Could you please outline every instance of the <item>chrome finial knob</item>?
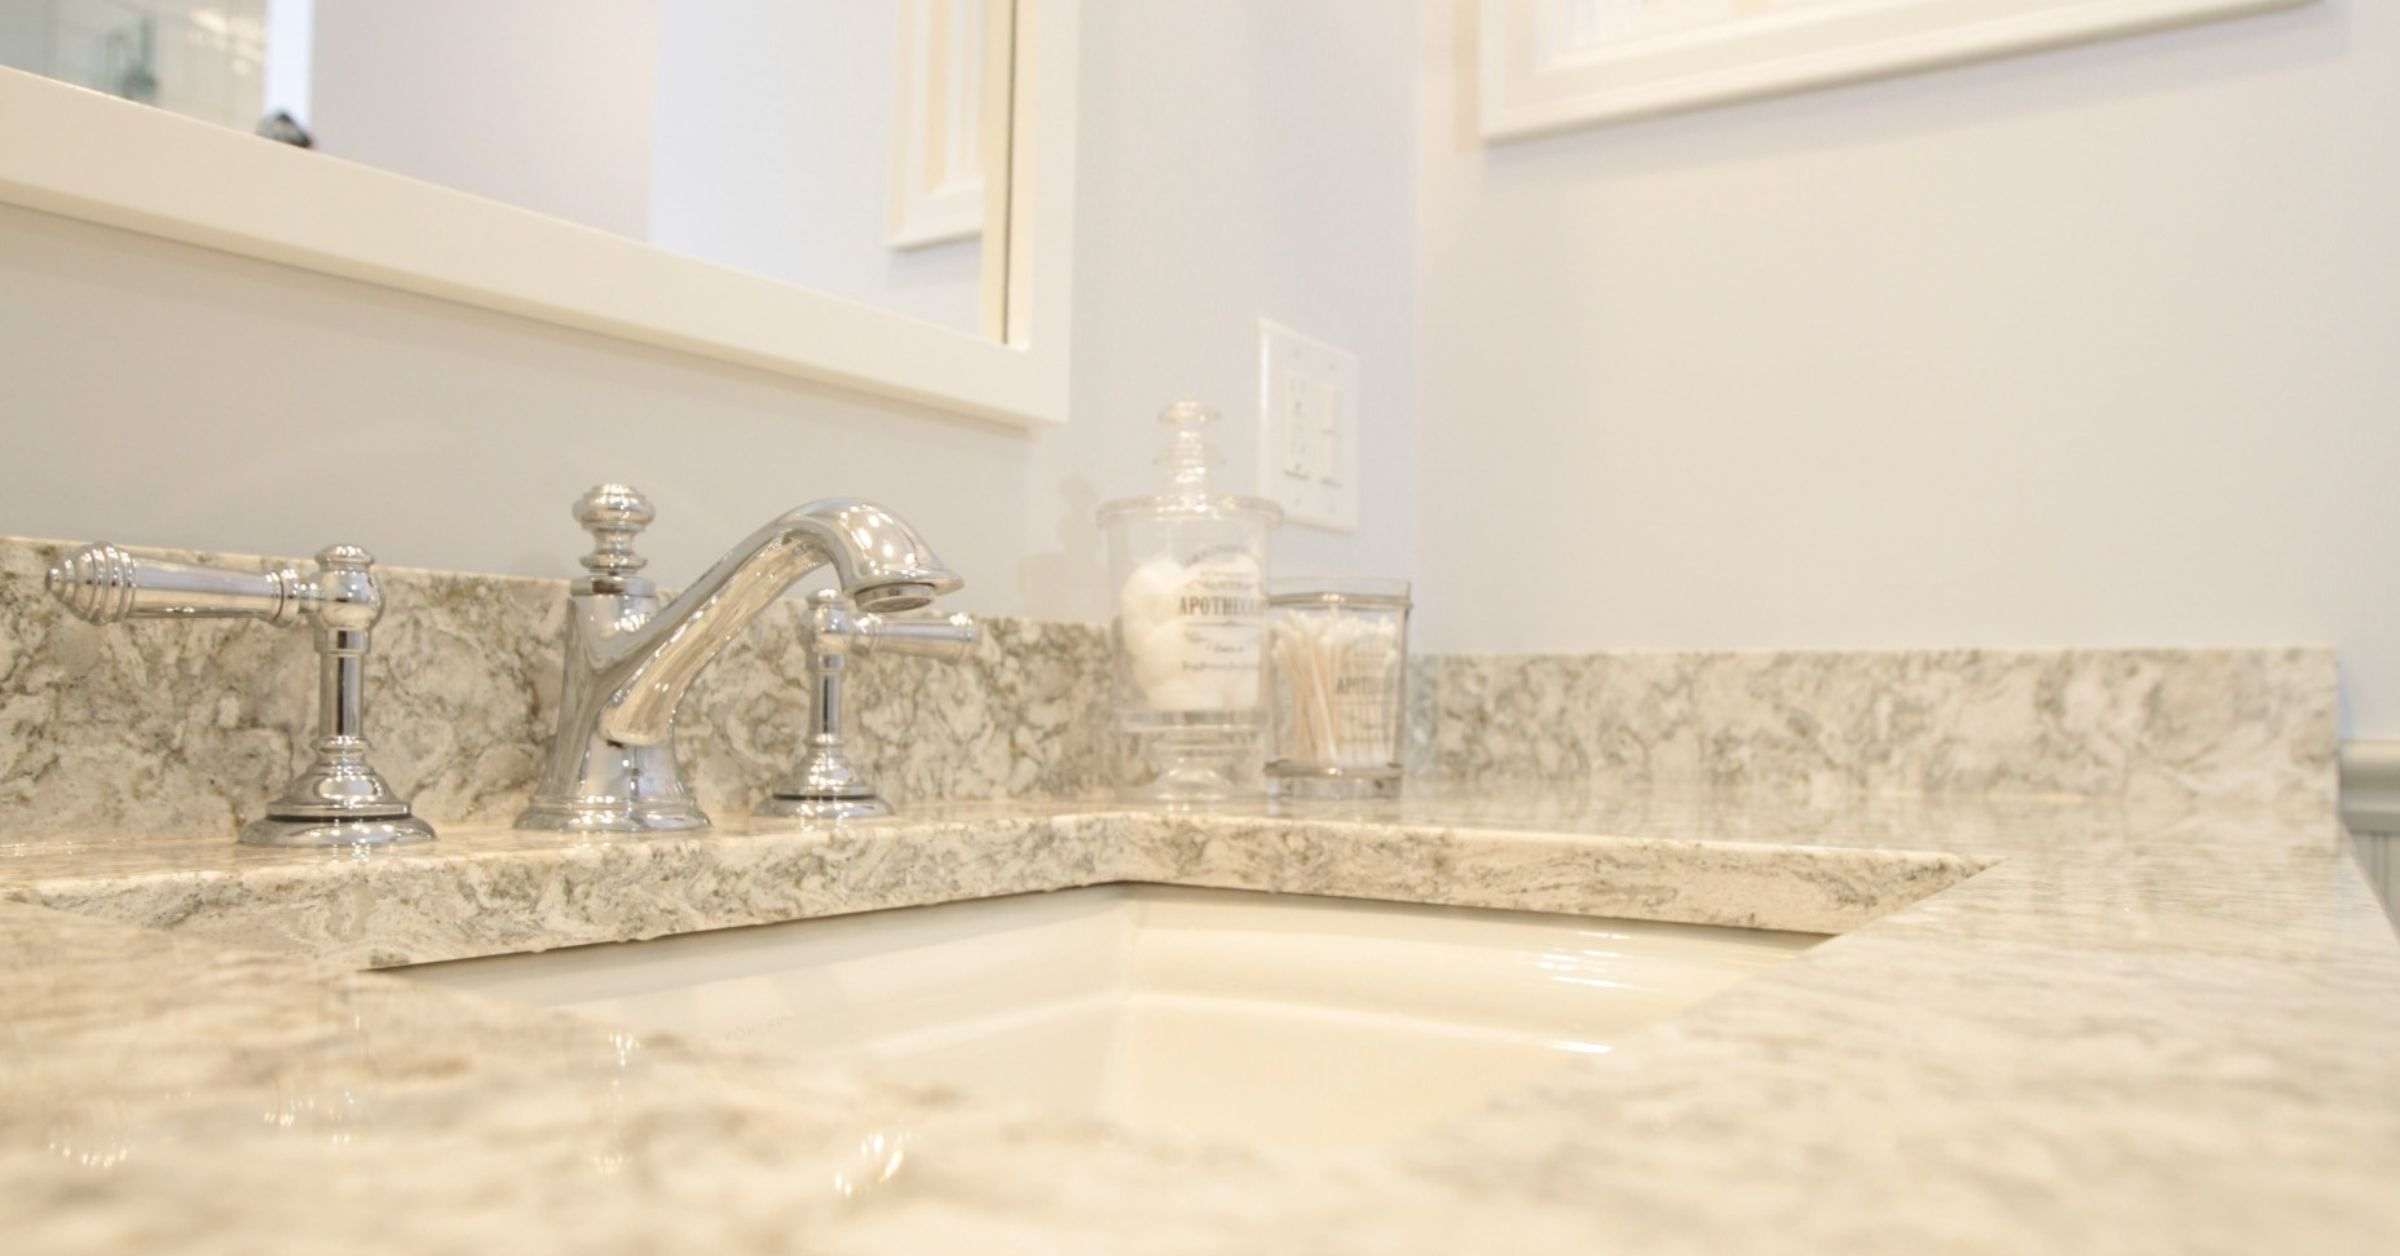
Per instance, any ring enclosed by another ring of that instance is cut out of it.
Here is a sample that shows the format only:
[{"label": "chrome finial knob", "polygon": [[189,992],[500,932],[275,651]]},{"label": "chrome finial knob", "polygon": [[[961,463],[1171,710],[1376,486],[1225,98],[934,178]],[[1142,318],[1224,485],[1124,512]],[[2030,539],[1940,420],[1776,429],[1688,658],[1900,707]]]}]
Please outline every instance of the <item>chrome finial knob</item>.
[{"label": "chrome finial knob", "polygon": [[321,549],[315,557],[319,571],[301,587],[301,597],[313,614],[320,629],[342,634],[362,634],[340,642],[328,648],[364,650],[366,633],[381,619],[384,602],[378,579],[370,573],[375,559],[365,548],[349,544],[334,544]]},{"label": "chrome finial knob", "polygon": [[363,571],[371,568],[375,560],[370,552],[362,547],[351,544],[334,544],[322,548],[315,557],[320,568],[328,570]]},{"label": "chrome finial knob", "polygon": [[595,548],[579,560],[590,573],[596,589],[603,581],[617,587],[605,591],[619,591],[648,561],[633,550],[634,538],[657,517],[650,500],[636,488],[620,483],[605,483],[592,487],[577,500],[573,509],[574,519],[594,537]]},{"label": "chrome finial knob", "polygon": [[47,570],[45,581],[48,591],[75,615],[93,624],[111,624],[127,618],[133,611],[137,595],[138,566],[135,560],[114,545],[98,542],[62,559]]}]

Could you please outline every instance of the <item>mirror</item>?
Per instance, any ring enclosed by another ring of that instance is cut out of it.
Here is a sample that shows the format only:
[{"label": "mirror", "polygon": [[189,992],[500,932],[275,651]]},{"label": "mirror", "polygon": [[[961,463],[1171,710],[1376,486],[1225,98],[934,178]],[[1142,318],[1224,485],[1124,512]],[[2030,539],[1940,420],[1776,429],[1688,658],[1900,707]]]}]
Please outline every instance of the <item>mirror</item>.
[{"label": "mirror", "polygon": [[552,216],[705,261],[961,331],[999,337],[1001,266],[985,266],[986,202],[1005,195],[1005,131],[987,145],[986,120],[1005,125],[1011,5],[980,0],[32,0],[0,0],[0,64]]}]

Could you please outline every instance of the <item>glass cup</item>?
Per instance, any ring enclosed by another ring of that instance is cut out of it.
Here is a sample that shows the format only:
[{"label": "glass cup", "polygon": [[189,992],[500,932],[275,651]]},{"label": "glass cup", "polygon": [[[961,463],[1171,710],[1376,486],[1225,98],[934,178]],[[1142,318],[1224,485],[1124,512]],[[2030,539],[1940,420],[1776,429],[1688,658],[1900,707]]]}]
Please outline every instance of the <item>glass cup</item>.
[{"label": "glass cup", "polygon": [[1266,768],[1273,794],[1279,798],[1378,799],[1398,797],[1401,783],[1410,584],[1405,580],[1365,578],[1296,578],[1268,582],[1269,718],[1273,754]]}]

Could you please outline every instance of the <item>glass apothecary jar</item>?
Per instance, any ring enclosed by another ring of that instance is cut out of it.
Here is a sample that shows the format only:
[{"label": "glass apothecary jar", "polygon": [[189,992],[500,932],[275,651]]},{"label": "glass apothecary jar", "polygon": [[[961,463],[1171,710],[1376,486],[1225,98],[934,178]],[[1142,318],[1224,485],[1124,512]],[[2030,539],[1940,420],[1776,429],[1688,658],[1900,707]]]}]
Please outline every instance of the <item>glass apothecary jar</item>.
[{"label": "glass apothecary jar", "polygon": [[1140,797],[1169,802],[1215,801],[1244,792],[1243,776],[1255,771],[1264,727],[1265,578],[1268,536],[1281,520],[1281,509],[1265,499],[1217,492],[1210,479],[1215,456],[1207,432],[1217,415],[1194,401],[1170,405],[1158,419],[1168,433],[1165,491],[1105,502],[1097,517],[1106,537],[1114,608],[1114,703],[1119,729],[1128,742],[1128,786]]},{"label": "glass apothecary jar", "polygon": [[1411,604],[1408,581],[1359,577],[1273,580],[1268,587],[1272,757],[1266,769],[1272,793],[1279,798],[1393,799],[1400,791],[1406,711],[1407,625]]}]

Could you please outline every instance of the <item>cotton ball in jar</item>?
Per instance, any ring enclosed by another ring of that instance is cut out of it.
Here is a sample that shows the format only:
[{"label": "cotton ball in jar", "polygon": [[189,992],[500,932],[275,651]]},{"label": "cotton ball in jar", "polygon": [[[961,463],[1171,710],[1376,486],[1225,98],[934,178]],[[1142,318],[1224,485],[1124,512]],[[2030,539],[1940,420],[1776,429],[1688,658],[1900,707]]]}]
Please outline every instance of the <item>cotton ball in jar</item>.
[{"label": "cotton ball in jar", "polygon": [[1178,621],[1171,619],[1163,622],[1143,623],[1127,621],[1120,628],[1133,675],[1147,693],[1163,683],[1181,676],[1185,671],[1189,656],[1185,626]]},{"label": "cotton ball in jar", "polygon": [[1158,557],[1143,563],[1128,576],[1119,592],[1119,616],[1129,625],[1153,625],[1172,620],[1177,616],[1188,573],[1184,565],[1170,557]]}]

